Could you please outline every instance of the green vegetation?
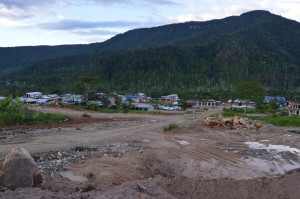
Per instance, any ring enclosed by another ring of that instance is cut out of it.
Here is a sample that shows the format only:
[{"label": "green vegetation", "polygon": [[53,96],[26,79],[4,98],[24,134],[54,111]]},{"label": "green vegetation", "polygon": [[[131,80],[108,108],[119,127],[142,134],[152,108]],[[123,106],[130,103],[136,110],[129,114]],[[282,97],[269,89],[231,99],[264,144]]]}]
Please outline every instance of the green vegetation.
[{"label": "green vegetation", "polygon": [[[259,110],[255,109],[248,109],[246,116],[243,109],[227,109],[222,112],[223,117],[240,116],[246,117],[253,120],[258,120],[278,126],[300,126],[300,116],[287,116],[287,112],[282,110],[278,111],[277,112],[272,109]],[[252,113],[259,113],[268,114],[271,116],[263,117],[247,115]]]},{"label": "green vegetation", "polygon": [[[0,67],[4,72],[0,74],[0,95],[13,94],[22,94],[26,91],[36,90],[50,92],[59,91],[81,93],[87,93],[87,87],[77,82],[80,77],[97,77],[101,80],[101,84],[96,84],[94,90],[104,92],[111,91],[138,92],[145,92],[149,95],[155,97],[172,93],[177,93],[182,98],[198,99],[215,98],[221,100],[226,100],[236,84],[242,81],[258,81],[263,88],[268,88],[267,95],[280,95],[295,99],[300,99],[300,94],[295,92],[300,86],[300,30],[300,23],[283,18],[265,11],[253,11],[237,17],[230,17],[220,20],[215,20],[204,22],[190,22],[143,29],[132,30],[112,38],[105,42],[88,45],[62,46],[58,47],[6,48],[0,48]],[[10,80],[10,85],[5,84],[4,80]]]},{"label": "green vegetation", "polygon": [[165,132],[173,130],[180,129],[181,128],[178,124],[172,123],[174,124],[171,124],[163,129],[164,131]]},{"label": "green vegetation", "polygon": [[[244,116],[245,114],[245,110],[243,109],[231,108],[233,109],[227,109],[222,112],[223,117],[228,117],[240,115],[238,116]],[[271,109],[265,109],[261,110],[257,109],[247,109],[247,114],[274,114],[277,112]]]},{"label": "green vegetation", "polygon": [[0,126],[17,125],[15,124],[24,125],[39,123],[54,123],[63,121],[68,120],[72,119],[68,117],[63,115],[48,113],[34,112],[30,112],[27,107],[24,103],[18,100],[14,101],[12,97],[8,97],[5,99],[0,101]]},{"label": "green vegetation", "polygon": [[264,92],[260,85],[257,81],[243,81],[239,83],[238,83],[234,91],[233,90],[232,99],[237,99],[246,101],[247,105],[250,101],[252,101],[256,103],[263,100],[264,96]]},{"label": "green vegetation", "polygon": [[266,117],[256,117],[251,116],[247,117],[253,120],[260,120],[265,122],[268,123],[278,126],[300,126],[300,116],[284,116]]}]

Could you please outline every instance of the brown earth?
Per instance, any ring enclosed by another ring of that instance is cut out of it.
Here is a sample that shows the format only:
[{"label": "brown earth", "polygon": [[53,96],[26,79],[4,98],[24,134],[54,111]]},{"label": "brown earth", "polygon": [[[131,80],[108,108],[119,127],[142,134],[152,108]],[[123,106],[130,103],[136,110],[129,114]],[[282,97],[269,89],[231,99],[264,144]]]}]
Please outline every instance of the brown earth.
[{"label": "brown earth", "polygon": [[[50,128],[46,135],[40,134],[21,139],[17,137],[2,142],[0,146],[0,157],[5,155],[9,149],[15,146],[22,146],[32,154],[51,151],[65,151],[77,146],[98,146],[102,144],[112,143],[133,144],[141,146],[143,150],[117,152],[117,155],[108,155],[98,151],[79,161],[70,162],[69,166],[61,171],[50,174],[43,174],[44,178],[43,191],[39,188],[26,188],[0,193],[0,198],[140,198],[300,198],[300,169],[300,157],[298,151],[291,151],[262,148],[251,148],[248,143],[257,143],[266,146],[281,147],[277,145],[289,146],[300,149],[300,135],[288,133],[282,129],[263,123],[263,127],[258,130],[228,130],[220,128],[211,129],[204,125],[203,119],[221,111],[217,109],[212,109],[207,112],[190,114],[160,115],[126,114],[107,114],[95,112],[89,112],[91,118],[75,118],[86,112],[79,110],[35,106],[31,109],[42,111],[66,114],[75,117],[73,121],[41,127],[39,131],[44,131],[44,128]],[[167,132],[162,131],[163,127],[175,122],[184,128]],[[23,130],[30,135],[39,127],[30,128]],[[13,127],[5,131],[17,131]],[[62,128],[59,134],[55,128]]]}]

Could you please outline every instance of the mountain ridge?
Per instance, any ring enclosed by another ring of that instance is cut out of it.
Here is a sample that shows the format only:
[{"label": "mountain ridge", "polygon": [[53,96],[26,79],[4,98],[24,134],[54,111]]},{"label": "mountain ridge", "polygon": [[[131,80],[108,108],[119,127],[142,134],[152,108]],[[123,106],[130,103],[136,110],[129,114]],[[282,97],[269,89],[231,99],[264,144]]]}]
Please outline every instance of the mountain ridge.
[{"label": "mountain ridge", "polygon": [[[97,89],[105,90],[158,92],[162,94],[168,92],[189,93],[190,96],[201,92],[206,94],[228,92],[233,89],[236,83],[243,80],[257,80],[268,90],[275,90],[280,93],[291,93],[300,91],[300,23],[272,14],[267,11],[253,11],[244,14],[206,22],[189,22],[144,29],[132,30],[112,38],[102,43],[92,44],[93,50],[78,55],[51,59],[43,59],[7,74],[8,79],[13,77],[18,81],[30,81],[33,85],[40,86],[40,89],[60,87],[63,91],[71,90],[80,75],[97,76],[102,80]],[[141,31],[146,32],[141,35]],[[65,78],[64,74],[69,74]]]}]

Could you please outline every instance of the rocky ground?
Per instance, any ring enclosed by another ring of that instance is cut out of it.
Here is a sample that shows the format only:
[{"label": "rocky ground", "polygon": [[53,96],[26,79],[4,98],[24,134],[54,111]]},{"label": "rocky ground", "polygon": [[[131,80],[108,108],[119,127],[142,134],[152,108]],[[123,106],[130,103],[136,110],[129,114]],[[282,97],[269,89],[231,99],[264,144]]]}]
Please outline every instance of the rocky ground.
[{"label": "rocky ground", "polygon": [[[207,112],[191,114],[146,115],[134,114],[104,114],[90,111],[91,118],[80,118],[85,111],[36,106],[32,108],[40,111],[62,113],[73,116],[75,120],[53,125],[37,125],[29,127],[11,127],[3,129],[0,133],[0,158],[4,159],[10,148],[20,145],[29,151],[37,164],[44,180],[42,186],[38,188],[23,188],[12,191],[2,187],[0,198],[147,198],[296,198],[300,195],[300,168],[300,135],[289,133],[283,129],[262,123],[262,128],[246,129],[210,128],[206,126],[203,119],[220,111],[215,108]],[[163,133],[163,127],[175,122],[184,128]]]}]

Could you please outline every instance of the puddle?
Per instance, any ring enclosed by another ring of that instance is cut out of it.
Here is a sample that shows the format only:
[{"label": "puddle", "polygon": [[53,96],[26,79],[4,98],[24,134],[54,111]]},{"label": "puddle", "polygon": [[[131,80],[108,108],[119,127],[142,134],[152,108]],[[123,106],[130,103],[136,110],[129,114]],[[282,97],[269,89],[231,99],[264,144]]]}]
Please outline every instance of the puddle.
[{"label": "puddle", "polygon": [[243,160],[246,162],[250,165],[259,170],[276,174],[283,174],[288,171],[298,168],[300,168],[300,151],[299,149],[288,146],[282,145],[274,145],[266,143],[252,142],[244,142],[252,149],[261,149],[268,150],[266,151],[270,154],[267,154],[267,159],[264,159],[255,157]]},{"label": "puddle", "polygon": [[300,163],[290,160],[286,160],[280,157],[277,157],[277,160],[271,160],[273,161],[257,158],[252,158],[245,160],[248,164],[259,170],[276,174],[283,174],[288,171],[295,169],[300,168]]},{"label": "puddle", "polygon": [[87,181],[87,177],[86,179],[85,177],[75,173],[71,172],[60,172],[59,175],[70,180],[70,181],[79,182],[85,182]]},{"label": "puddle", "polygon": [[255,149],[264,149],[268,151],[268,152],[272,151],[272,152],[274,151],[278,153],[283,152],[288,152],[299,155],[300,154],[300,150],[299,149],[288,146],[283,145],[279,145],[265,144],[257,142],[244,142],[250,147],[248,148]]},{"label": "puddle", "polygon": [[181,145],[186,145],[190,144],[190,142],[182,140],[183,141],[178,140],[175,142],[177,142]]}]

